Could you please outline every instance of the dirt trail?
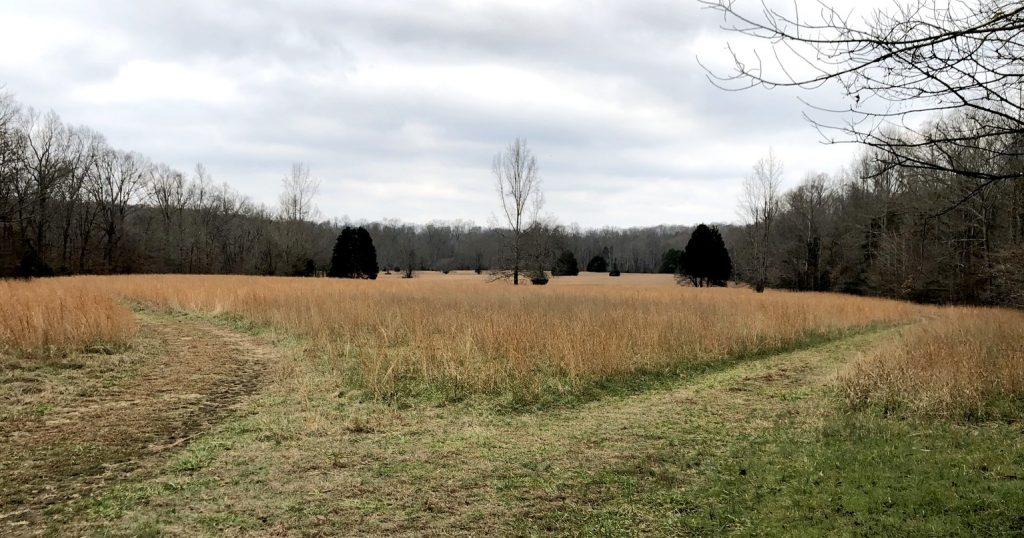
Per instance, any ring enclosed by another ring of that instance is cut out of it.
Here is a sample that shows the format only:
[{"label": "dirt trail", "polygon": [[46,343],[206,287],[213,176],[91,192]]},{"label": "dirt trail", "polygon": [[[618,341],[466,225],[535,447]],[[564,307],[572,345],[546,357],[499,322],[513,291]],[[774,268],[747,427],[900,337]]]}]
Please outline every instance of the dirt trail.
[{"label": "dirt trail", "polygon": [[164,461],[166,451],[179,448],[229,415],[247,396],[259,390],[265,366],[275,351],[255,339],[202,321],[152,314],[139,315],[140,332],[134,351],[129,351],[137,373],[124,379],[105,380],[99,387],[76,387],[80,394],[37,417],[22,417],[0,423],[0,535],[7,530],[37,528],[57,505],[80,498],[103,486],[127,478]]}]

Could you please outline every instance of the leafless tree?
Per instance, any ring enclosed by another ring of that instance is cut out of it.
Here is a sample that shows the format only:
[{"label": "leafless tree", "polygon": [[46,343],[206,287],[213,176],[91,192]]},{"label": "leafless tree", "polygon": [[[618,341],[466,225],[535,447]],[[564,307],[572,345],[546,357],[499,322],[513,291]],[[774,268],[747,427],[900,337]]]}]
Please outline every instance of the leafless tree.
[{"label": "leafless tree", "polygon": [[190,208],[196,193],[183,173],[164,165],[159,165],[154,168],[148,189],[149,195],[149,200],[159,212],[163,225],[163,235],[165,244],[160,246],[174,262],[172,268],[176,271],[185,271],[186,248],[185,244],[186,210]]},{"label": "leafless tree", "polygon": [[60,184],[67,174],[67,163],[64,158],[66,149],[65,144],[70,140],[65,134],[66,128],[55,113],[40,114],[30,108],[23,116],[22,131],[25,137],[25,150],[23,160],[23,174],[14,181],[15,193],[23,202],[19,205],[20,219],[25,229],[23,236],[28,240],[29,247],[40,253],[47,253],[51,237],[49,233],[54,216],[49,207]]},{"label": "leafless tree", "polygon": [[[889,166],[953,173],[978,179],[978,186],[952,205],[957,205],[998,181],[1024,178],[1024,168],[1017,166],[977,166],[955,159],[953,154],[961,150],[981,151],[987,163],[1018,162],[1024,152],[1024,95],[1024,4],[1018,0],[906,0],[858,17],[835,2],[820,1],[802,12],[794,1],[790,12],[774,8],[760,0],[699,0],[705,7],[722,14],[725,28],[765,45],[741,52],[729,45],[733,66],[728,72],[708,71],[713,82],[726,89],[793,87],[808,89],[837,84],[849,98],[848,106],[826,107],[808,103],[810,110],[806,115],[828,142],[860,142],[878,150],[877,154]],[[921,122],[953,111],[963,114],[968,130],[938,131]]]},{"label": "leafless tree", "polygon": [[750,226],[752,250],[755,269],[757,273],[755,288],[758,293],[763,292],[768,282],[768,272],[772,227],[780,210],[782,198],[781,187],[783,165],[771,149],[767,156],[761,159],[754,165],[752,173],[745,178],[743,185],[743,192],[740,204],[740,212]]},{"label": "leafless tree", "polygon": [[16,182],[21,174],[22,158],[24,151],[24,139],[18,126],[21,109],[10,95],[0,92],[0,264],[5,263],[10,264],[15,256],[13,250],[14,242],[16,205],[24,202],[16,196]]},{"label": "leafless tree", "polygon": [[319,190],[319,181],[311,176],[308,166],[301,163],[294,163],[289,174],[282,181],[283,191],[280,197],[280,206],[282,219],[289,221],[307,221],[317,217],[317,210],[313,201]]},{"label": "leafless tree", "polygon": [[136,208],[150,173],[151,165],[147,159],[137,153],[108,150],[97,161],[91,180],[88,187],[93,201],[99,208],[100,222],[104,240],[104,258],[108,271],[115,270],[115,254],[118,250],[118,245],[124,235],[125,221],[129,213]]},{"label": "leafless tree", "polygon": [[813,174],[808,176],[795,188],[784,195],[778,230],[787,236],[789,240],[782,240],[781,250],[784,257],[779,266],[789,270],[788,281],[790,286],[803,290],[820,290],[824,288],[822,264],[823,252],[829,246],[822,243],[828,225],[832,218],[836,197],[830,179],[824,174]]},{"label": "leafless tree", "polygon": [[525,139],[516,138],[505,150],[494,157],[492,168],[501,208],[500,217],[508,227],[507,250],[509,267],[497,270],[496,276],[512,278],[514,284],[518,285],[524,262],[526,245],[525,238],[528,231],[535,221],[543,202],[543,195],[540,189],[540,180],[536,158],[530,150]]}]

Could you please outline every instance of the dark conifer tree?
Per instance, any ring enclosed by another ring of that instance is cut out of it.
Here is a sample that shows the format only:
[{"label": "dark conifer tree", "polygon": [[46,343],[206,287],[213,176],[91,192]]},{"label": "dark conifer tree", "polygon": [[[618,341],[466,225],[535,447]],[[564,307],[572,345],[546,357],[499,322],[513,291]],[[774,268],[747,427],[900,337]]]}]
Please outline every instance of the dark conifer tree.
[{"label": "dark conifer tree", "polygon": [[358,227],[355,232],[355,248],[353,249],[355,256],[354,264],[359,276],[365,278],[372,279],[376,279],[379,271],[376,252],[372,239],[368,231],[363,227]]},{"label": "dark conifer tree", "polygon": [[376,250],[369,232],[363,227],[356,228],[346,227],[338,238],[333,251],[330,270],[327,276],[342,278],[361,278],[376,279],[379,272]]},{"label": "dark conifer tree", "polygon": [[564,250],[556,261],[555,270],[551,273],[555,276],[575,276],[579,274],[579,269],[577,260],[572,252],[568,250]]},{"label": "dark conifer tree", "polygon": [[595,255],[588,263],[586,269],[589,272],[604,272],[608,271],[608,262],[603,256],[599,255]]},{"label": "dark conifer tree", "polygon": [[725,286],[732,273],[732,262],[721,235],[717,227],[711,227],[701,224],[693,232],[687,244],[683,258],[681,274],[685,275],[697,287],[711,286]]},{"label": "dark conifer tree", "polygon": [[338,237],[333,250],[330,269],[327,276],[339,278],[353,278],[356,274],[357,269],[354,260],[354,252],[356,240],[355,232],[352,228],[346,227]]},{"label": "dark conifer tree", "polygon": [[684,251],[678,250],[673,248],[666,251],[663,255],[661,264],[658,270],[659,273],[671,274],[680,272],[680,262]]}]

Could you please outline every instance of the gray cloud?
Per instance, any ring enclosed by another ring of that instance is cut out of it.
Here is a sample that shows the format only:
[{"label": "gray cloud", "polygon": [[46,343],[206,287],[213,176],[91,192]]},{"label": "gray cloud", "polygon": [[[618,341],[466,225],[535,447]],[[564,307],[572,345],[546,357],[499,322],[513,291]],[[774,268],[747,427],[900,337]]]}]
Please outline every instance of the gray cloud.
[{"label": "gray cloud", "polygon": [[273,203],[281,177],[293,161],[306,161],[324,185],[319,204],[324,215],[368,219],[395,217],[410,221],[462,218],[485,223],[494,204],[489,167],[492,156],[517,135],[527,137],[540,160],[549,209],[562,223],[621,226],[731,220],[740,182],[752,163],[772,146],[787,162],[790,182],[812,170],[832,171],[846,162],[851,149],[819,146],[817,134],[800,119],[800,105],[792,92],[723,93],[709,84],[695,57],[714,59],[729,37],[717,31],[718,21],[691,2],[598,1],[578,3],[536,2],[336,2],[324,1],[146,2],[111,0],[100,2],[14,2],[4,6],[0,29],[0,82],[27,104],[57,110],[67,121],[96,127],[116,146],[137,150],[186,171],[201,160],[215,176],[260,201]]}]

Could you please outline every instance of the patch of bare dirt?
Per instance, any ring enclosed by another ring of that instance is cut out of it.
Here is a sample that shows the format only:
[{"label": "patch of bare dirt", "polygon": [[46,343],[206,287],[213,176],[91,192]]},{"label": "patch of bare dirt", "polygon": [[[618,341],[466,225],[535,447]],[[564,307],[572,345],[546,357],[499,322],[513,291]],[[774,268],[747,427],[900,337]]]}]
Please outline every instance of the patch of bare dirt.
[{"label": "patch of bare dirt", "polygon": [[[48,512],[62,504],[88,495],[99,488],[139,473],[149,466],[165,461],[166,452],[182,447],[232,413],[245,398],[259,390],[266,364],[274,350],[250,337],[196,320],[144,315],[140,317],[140,340],[130,353],[135,375],[116,377],[100,370],[101,379],[74,379],[69,387],[61,387],[58,404],[40,400],[32,405],[45,410],[35,415],[25,413],[4,415],[0,425],[0,530],[28,532],[45,522]],[[53,385],[51,378],[36,381]],[[26,407],[24,398],[14,403]],[[21,377],[12,374],[5,382]]]}]

